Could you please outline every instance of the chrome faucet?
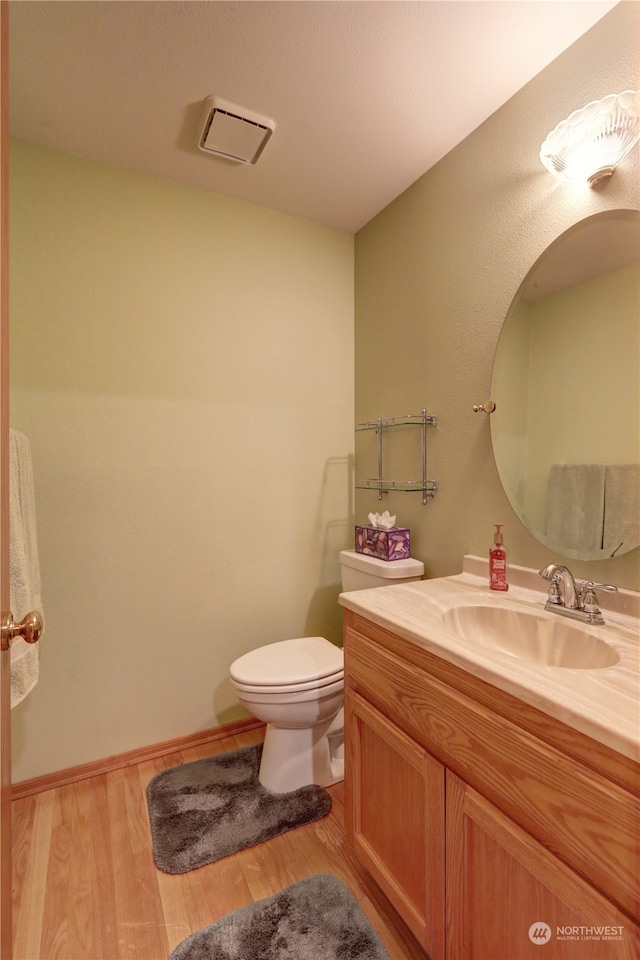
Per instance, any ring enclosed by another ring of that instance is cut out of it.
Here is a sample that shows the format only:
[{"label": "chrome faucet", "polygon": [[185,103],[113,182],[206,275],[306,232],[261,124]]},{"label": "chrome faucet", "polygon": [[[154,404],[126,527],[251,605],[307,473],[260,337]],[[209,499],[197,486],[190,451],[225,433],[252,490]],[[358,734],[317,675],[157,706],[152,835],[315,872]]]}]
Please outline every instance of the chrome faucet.
[{"label": "chrome faucet", "polygon": [[565,565],[552,563],[539,571],[539,575],[550,583],[545,609],[584,622],[594,624],[604,624],[604,619],[596,600],[596,591],[601,590],[609,592],[617,592],[617,587],[606,584],[597,584],[591,581],[586,581],[577,585],[572,573]]},{"label": "chrome faucet", "polygon": [[575,580],[569,569],[561,564],[550,564],[538,573],[543,579],[552,581],[549,591],[548,602],[553,606],[562,606],[568,609],[578,609],[578,595]]}]

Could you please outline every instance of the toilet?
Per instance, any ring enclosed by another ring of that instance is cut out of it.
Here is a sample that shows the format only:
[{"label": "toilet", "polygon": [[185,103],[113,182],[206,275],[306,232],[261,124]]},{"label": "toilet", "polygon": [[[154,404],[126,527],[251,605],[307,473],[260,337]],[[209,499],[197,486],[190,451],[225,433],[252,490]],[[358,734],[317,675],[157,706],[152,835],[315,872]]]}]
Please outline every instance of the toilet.
[{"label": "toilet", "polygon": [[[307,784],[315,784],[325,787],[340,781],[344,778],[344,732],[343,717],[344,671],[343,651],[322,636],[289,639],[265,645],[242,655],[230,665],[230,678],[239,700],[250,713],[267,724],[259,774],[260,783],[275,794],[289,792]],[[388,562],[349,550],[340,552],[343,592],[421,580],[424,573],[424,563],[411,558]]]}]

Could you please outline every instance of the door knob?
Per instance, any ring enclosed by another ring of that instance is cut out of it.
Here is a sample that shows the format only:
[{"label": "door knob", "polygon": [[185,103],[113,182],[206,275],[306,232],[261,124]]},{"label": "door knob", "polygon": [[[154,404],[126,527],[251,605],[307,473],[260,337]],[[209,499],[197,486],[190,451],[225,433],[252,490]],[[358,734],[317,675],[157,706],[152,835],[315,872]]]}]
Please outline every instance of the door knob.
[{"label": "door knob", "polygon": [[11,612],[6,613],[3,617],[0,629],[0,650],[8,650],[11,641],[16,637],[22,637],[28,644],[36,643],[40,637],[43,629],[43,621],[41,615],[36,611],[30,611],[18,624],[14,620]]}]

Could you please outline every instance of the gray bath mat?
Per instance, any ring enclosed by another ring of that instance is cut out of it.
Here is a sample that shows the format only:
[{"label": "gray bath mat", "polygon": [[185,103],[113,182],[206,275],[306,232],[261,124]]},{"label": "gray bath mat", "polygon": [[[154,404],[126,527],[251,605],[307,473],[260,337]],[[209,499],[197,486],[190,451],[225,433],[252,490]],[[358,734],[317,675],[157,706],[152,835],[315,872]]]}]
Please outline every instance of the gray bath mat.
[{"label": "gray bath mat", "polygon": [[147,794],[155,863],[166,873],[180,874],[215,861],[325,816],[331,808],[331,798],[327,791],[316,785],[308,785],[286,794],[274,794],[264,788],[258,780],[262,743],[232,752],[179,765],[159,773],[148,783]]},{"label": "gray bath mat", "polygon": [[350,891],[337,877],[320,873],[300,881],[267,899],[258,901],[232,913],[212,925],[200,930],[180,943],[171,954],[169,960],[391,960]]}]

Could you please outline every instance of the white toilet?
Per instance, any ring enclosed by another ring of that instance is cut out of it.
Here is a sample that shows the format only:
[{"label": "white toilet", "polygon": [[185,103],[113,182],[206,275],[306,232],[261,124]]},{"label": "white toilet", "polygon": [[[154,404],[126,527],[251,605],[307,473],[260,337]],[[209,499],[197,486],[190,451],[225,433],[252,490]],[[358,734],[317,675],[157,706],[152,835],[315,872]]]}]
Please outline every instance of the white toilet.
[{"label": "white toilet", "polygon": [[[343,712],[344,669],[342,649],[322,637],[303,637],[272,643],[248,652],[233,662],[230,668],[230,678],[240,701],[250,713],[267,723],[259,776],[261,784],[273,793],[284,793],[312,783],[325,787],[342,780],[344,775],[344,745]],[[343,592],[420,580],[425,572],[423,563],[412,558],[388,562],[347,550],[340,553]]]}]

